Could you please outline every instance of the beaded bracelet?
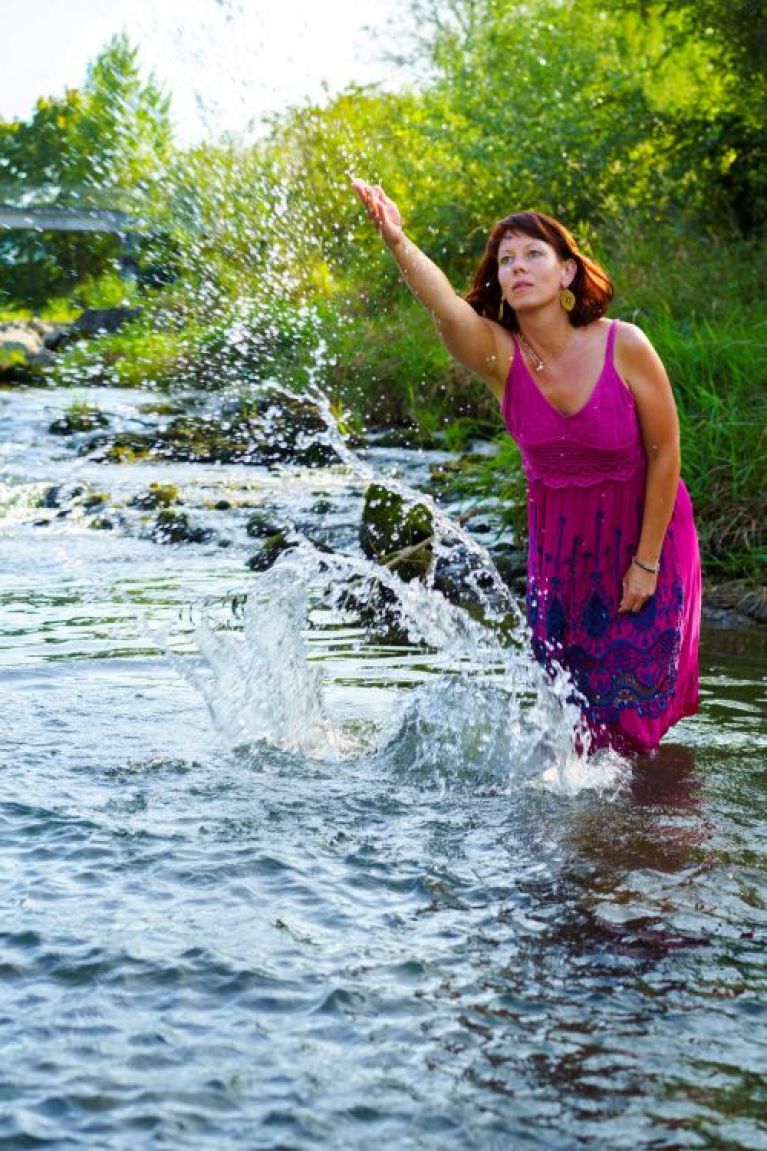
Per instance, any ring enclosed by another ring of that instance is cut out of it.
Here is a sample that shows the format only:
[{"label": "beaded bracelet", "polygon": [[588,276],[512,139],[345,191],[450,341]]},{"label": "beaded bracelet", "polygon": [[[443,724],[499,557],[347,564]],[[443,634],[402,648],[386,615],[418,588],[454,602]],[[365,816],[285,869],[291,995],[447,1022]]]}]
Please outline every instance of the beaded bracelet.
[{"label": "beaded bracelet", "polygon": [[660,568],[660,564],[659,562],[653,565],[644,563],[635,556],[632,559],[632,563],[642,570],[651,574],[658,575]]}]

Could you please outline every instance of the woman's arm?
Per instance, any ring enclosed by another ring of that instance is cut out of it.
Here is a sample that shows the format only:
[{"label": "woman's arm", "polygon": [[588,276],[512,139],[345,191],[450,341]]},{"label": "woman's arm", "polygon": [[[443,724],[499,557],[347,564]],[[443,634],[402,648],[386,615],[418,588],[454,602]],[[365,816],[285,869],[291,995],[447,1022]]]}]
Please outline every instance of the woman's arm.
[{"label": "woman's arm", "polygon": [[[633,325],[621,323],[616,342],[616,367],[632,391],[647,459],[647,474],[643,516],[636,557],[642,563],[652,567],[658,563],[666,532],[674,507],[680,475],[680,450],[678,417],[669,380],[661,359],[643,332]],[[624,578],[620,611],[637,611],[655,591],[657,576],[631,564]]]},{"label": "woman's arm", "polygon": [[478,315],[471,306],[456,293],[444,274],[404,233],[398,209],[379,186],[373,186],[356,179],[352,185],[394,257],[408,286],[416,297],[432,314],[440,337],[450,353],[466,367],[481,377],[499,399],[503,394],[509,359],[513,349],[512,340],[500,326]]}]

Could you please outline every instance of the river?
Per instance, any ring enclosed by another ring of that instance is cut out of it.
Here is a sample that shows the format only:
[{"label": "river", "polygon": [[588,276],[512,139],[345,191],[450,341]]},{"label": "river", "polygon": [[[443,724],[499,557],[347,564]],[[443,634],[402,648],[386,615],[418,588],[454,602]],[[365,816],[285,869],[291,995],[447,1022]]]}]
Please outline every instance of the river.
[{"label": "river", "polygon": [[[0,558],[2,922],[0,928],[0,1148],[122,1149],[415,1148],[767,1148],[767,873],[767,723],[764,637],[710,630],[704,635],[701,713],[678,726],[657,757],[632,767],[610,758],[590,764],[572,753],[563,702],[543,686],[521,643],[505,655],[481,626],[420,585],[393,592],[411,640],[376,631],[355,616],[338,592],[370,577],[355,542],[366,477],[380,474],[417,487],[424,482],[429,453],[362,451],[359,466],[267,467],[170,462],[102,463],[76,453],[77,440],[48,434],[73,399],[66,390],[19,388],[0,391]],[[198,543],[163,543],[150,512],[130,501],[156,481],[179,486],[187,513],[208,536]],[[255,509],[310,539],[260,575],[245,565],[256,546],[245,525]],[[155,392],[80,388],[76,398],[96,403],[120,427],[141,427]],[[318,540],[341,553],[323,559]]]}]

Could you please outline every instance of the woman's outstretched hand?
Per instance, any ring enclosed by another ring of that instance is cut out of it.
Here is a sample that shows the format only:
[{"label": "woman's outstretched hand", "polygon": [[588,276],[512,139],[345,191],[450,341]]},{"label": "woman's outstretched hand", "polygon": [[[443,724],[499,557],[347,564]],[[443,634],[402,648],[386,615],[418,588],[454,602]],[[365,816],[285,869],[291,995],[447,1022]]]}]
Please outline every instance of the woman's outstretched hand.
[{"label": "woman's outstretched hand", "polygon": [[371,185],[360,179],[353,179],[352,186],[364,205],[369,217],[376,227],[384,240],[389,246],[393,246],[400,242],[404,235],[400,213],[396,205],[384,192],[380,185]]}]

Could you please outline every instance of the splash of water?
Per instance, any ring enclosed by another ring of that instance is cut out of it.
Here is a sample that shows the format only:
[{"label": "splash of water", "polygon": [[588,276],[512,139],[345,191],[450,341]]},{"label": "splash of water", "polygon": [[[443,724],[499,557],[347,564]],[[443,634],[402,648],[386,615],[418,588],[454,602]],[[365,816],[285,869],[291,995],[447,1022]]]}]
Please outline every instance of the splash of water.
[{"label": "splash of water", "polygon": [[[234,745],[262,744],[328,761],[362,757],[408,782],[441,790],[481,786],[502,789],[525,782],[568,793],[585,787],[614,788],[622,779],[623,763],[615,756],[588,761],[577,748],[587,737],[568,682],[549,679],[523,649],[505,644],[497,634],[431,588],[416,581],[406,584],[388,571],[362,558],[322,554],[306,543],[285,554],[255,582],[238,628],[215,629],[205,620],[196,629],[197,656],[179,661],[179,669],[203,693],[218,728]],[[357,725],[345,722],[332,706],[332,667],[311,652],[309,615],[314,607],[338,612],[346,588],[354,585],[355,603],[380,603],[380,588],[386,588],[386,617],[423,655],[430,672],[423,683],[409,690],[396,689],[389,714],[362,738]]]}]

